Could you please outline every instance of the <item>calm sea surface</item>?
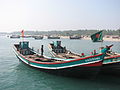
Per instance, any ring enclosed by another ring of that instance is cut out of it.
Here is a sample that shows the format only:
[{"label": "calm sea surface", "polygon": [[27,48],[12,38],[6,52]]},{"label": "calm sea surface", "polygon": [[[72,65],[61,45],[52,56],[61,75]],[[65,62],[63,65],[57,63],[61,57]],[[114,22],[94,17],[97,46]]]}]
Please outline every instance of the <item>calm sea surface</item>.
[{"label": "calm sea surface", "polygon": [[[11,39],[7,37],[3,36],[0,36],[0,90],[120,90],[120,68],[114,69],[117,71],[113,72],[112,71],[109,73],[101,73],[96,76],[97,77],[92,79],[82,78],[66,77],[53,75],[48,73],[46,73],[34,68],[32,68],[26,65],[18,60],[13,52],[13,44],[16,43],[17,43],[22,40],[20,39]],[[93,43],[89,40],[75,40],[63,39],[59,39],[62,41],[62,45],[65,46],[70,50],[77,53],[81,53],[83,52],[86,54],[90,54],[91,51],[98,48],[100,45],[100,43]],[[48,48],[48,43],[52,42],[53,40],[44,39],[42,40],[35,40],[31,38],[27,39],[26,40],[30,42],[30,46],[33,47],[34,47],[35,50],[39,49],[42,44],[44,45],[44,47],[45,55],[50,56]],[[110,42],[104,42],[103,45],[107,45],[114,44],[114,47],[111,49],[116,52],[120,52],[120,43],[118,42],[112,42],[108,41]]]}]

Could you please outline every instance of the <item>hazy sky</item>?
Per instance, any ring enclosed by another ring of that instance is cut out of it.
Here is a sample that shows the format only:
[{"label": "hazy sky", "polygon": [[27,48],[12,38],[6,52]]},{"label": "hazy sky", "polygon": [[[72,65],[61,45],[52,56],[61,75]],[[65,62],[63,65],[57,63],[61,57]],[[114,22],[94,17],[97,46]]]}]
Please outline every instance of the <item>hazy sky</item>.
[{"label": "hazy sky", "polygon": [[28,31],[29,30],[67,30],[86,29],[116,29],[120,28],[120,0],[0,0],[0,32],[3,32],[20,31],[23,29]]}]

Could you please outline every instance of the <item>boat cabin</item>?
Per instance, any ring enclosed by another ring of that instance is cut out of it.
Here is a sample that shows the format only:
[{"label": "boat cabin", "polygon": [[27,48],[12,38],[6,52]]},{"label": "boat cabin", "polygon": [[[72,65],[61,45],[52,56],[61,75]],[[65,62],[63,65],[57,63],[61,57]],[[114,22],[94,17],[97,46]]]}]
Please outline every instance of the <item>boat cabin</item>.
[{"label": "boat cabin", "polygon": [[34,53],[34,51],[33,53],[29,47],[29,42],[28,41],[24,41],[22,42],[18,42],[20,43],[15,45],[15,47],[18,49],[16,50],[20,52],[20,54],[25,55],[33,55]]},{"label": "boat cabin", "polygon": [[65,53],[66,51],[66,47],[62,47],[61,45],[61,41],[53,41],[52,45],[51,43],[52,49],[52,51],[56,53]]}]

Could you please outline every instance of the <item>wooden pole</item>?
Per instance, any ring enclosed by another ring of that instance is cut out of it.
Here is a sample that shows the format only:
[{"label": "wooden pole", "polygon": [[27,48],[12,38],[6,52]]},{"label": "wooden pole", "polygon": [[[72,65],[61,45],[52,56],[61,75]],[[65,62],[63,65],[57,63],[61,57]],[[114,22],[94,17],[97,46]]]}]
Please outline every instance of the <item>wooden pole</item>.
[{"label": "wooden pole", "polygon": [[117,39],[120,39],[120,29],[118,29],[119,34],[119,38]]},{"label": "wooden pole", "polygon": [[24,41],[24,30],[21,31],[22,37],[22,41]]}]

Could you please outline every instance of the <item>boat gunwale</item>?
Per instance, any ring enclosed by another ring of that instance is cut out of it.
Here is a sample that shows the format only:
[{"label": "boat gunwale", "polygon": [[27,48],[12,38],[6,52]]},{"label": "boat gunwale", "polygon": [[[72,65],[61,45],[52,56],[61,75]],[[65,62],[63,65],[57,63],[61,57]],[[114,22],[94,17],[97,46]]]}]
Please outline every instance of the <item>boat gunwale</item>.
[{"label": "boat gunwale", "polygon": [[109,59],[120,57],[120,55],[116,55],[116,56],[105,57],[104,60]]},{"label": "boat gunwale", "polygon": [[[90,58],[99,57],[97,56],[102,56],[103,54],[104,53],[100,54],[91,56],[88,56],[86,57],[73,60],[66,61],[60,62],[45,62],[33,61],[28,59],[17,51],[16,47],[14,46],[17,53],[23,58],[31,62],[42,64],[59,64],[68,63],[72,62],[86,59]],[[51,58],[46,58],[49,59],[53,59]],[[90,62],[86,63],[89,64],[89,63]],[[33,60],[34,60],[34,59],[33,58]],[[101,59],[101,61],[102,61],[102,60]]]}]

